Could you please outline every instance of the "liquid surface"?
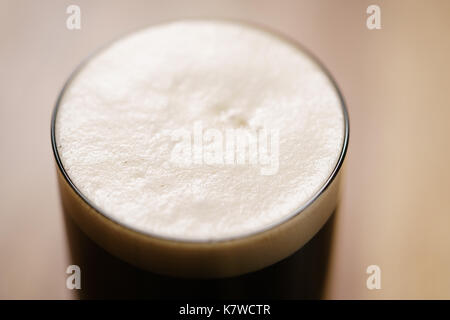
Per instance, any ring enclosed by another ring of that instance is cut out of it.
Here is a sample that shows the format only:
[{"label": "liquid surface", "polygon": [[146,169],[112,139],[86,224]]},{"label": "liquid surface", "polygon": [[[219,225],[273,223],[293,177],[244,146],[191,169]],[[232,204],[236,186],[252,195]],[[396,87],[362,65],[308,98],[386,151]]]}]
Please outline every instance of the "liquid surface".
[{"label": "liquid surface", "polygon": [[344,141],[344,116],[339,97],[327,76],[308,56],[292,45],[269,33],[238,24],[209,21],[181,21],[146,29],[119,40],[92,58],[73,79],[63,95],[56,118],[56,145],[64,168],[79,191],[107,216],[129,227],[158,236],[197,241],[216,241],[260,231],[286,219],[314,197],[330,176],[338,161]]}]

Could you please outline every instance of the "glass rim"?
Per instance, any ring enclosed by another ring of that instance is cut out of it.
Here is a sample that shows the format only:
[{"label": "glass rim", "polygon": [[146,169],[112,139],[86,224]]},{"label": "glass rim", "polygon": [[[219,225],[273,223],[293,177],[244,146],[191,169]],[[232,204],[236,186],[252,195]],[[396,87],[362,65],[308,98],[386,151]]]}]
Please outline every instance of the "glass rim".
[{"label": "glass rim", "polygon": [[[51,141],[53,153],[57,164],[58,169],[61,173],[65,181],[80,199],[84,202],[97,213],[116,224],[136,233],[162,240],[181,243],[201,244],[220,243],[248,238],[276,228],[284,224],[298,216],[319,199],[333,182],[339,173],[344,161],[347,152],[349,141],[350,125],[349,116],[344,98],[333,76],[320,60],[309,50],[297,41],[283,34],[268,27],[253,23],[236,19],[212,18],[185,18],[181,19],[173,19],[134,30],[121,35],[110,41],[105,45],[95,50],[82,61],[70,74],[59,93],[54,107],[52,112],[51,123]],[[64,167],[58,152],[55,130],[57,114],[63,97],[68,87],[85,65],[101,52],[117,41],[127,36],[143,30],[168,24],[181,21],[210,21],[234,24],[240,24],[250,28],[268,33],[275,37],[292,46],[301,52],[324,73],[334,89],[339,99],[344,119],[344,137],[338,160],[330,175],[316,192],[302,205],[291,213],[280,219],[259,229],[236,235],[215,239],[184,239],[181,237],[162,235],[127,224],[112,216],[97,206],[81,192],[69,176]]]}]

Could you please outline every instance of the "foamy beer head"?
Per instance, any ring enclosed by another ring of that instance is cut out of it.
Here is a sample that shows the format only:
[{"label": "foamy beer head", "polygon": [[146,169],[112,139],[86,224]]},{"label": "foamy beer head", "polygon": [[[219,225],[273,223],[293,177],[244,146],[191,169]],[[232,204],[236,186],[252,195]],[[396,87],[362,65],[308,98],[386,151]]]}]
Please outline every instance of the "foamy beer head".
[{"label": "foamy beer head", "polygon": [[256,270],[280,260],[297,250],[321,228],[335,207],[338,171],[344,157],[348,134],[348,120],[339,93],[326,73],[311,57],[294,44],[274,34],[238,23],[194,20],[169,23],[139,31],[111,44],[82,65],[71,78],[61,94],[54,116],[52,130],[53,145],[59,167],[61,192],[65,208],[86,233],[110,252],[131,263],[157,272],[189,276],[228,276]]}]

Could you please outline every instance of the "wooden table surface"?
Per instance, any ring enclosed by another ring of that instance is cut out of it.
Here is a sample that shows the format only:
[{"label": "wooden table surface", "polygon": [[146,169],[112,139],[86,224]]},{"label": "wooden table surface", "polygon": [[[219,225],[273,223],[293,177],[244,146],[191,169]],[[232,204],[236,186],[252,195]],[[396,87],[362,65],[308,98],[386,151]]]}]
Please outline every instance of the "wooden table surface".
[{"label": "wooden table surface", "polygon": [[[322,60],[337,80],[347,101],[351,123],[350,144],[346,164],[341,203],[336,220],[325,298],[450,298],[450,142],[450,1],[352,1],[269,1],[265,0],[191,1],[10,1],[0,0],[0,298],[49,298],[64,299],[73,297],[73,292],[65,288],[66,268],[70,263],[56,181],[56,174],[50,142],[50,115],[58,93],[69,74],[79,62],[95,49],[120,35],[145,26],[171,19],[187,17],[225,17],[243,19],[271,27],[301,42]],[[382,30],[367,30],[366,25],[366,7],[377,3],[381,9]],[[81,30],[70,31],[66,27],[66,7],[75,3],[81,7]],[[366,289],[366,267],[373,264],[381,267],[381,290]]]}]

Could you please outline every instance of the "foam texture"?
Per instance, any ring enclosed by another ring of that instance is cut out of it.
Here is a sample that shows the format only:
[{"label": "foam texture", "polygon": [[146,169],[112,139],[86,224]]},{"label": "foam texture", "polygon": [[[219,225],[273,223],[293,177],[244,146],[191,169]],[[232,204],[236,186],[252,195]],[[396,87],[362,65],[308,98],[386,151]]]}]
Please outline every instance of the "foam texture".
[{"label": "foam texture", "polygon": [[[234,23],[210,21],[179,21],[143,30],[117,41],[92,58],[77,74],[66,89],[57,114],[56,127],[57,148],[64,168],[75,185],[93,204],[114,220],[129,227],[158,236],[197,241],[216,241],[260,231],[284,220],[306,204],[320,189],[330,176],[342,151],[344,135],[344,117],[339,96],[325,73],[305,54],[293,45],[265,31]],[[200,121],[205,129],[243,128],[250,130],[273,128],[279,130],[279,168],[273,175],[261,175],[261,165],[218,165],[196,164],[181,167],[169,159],[177,141],[172,141],[170,132],[182,128],[192,131],[193,124]]]}]

